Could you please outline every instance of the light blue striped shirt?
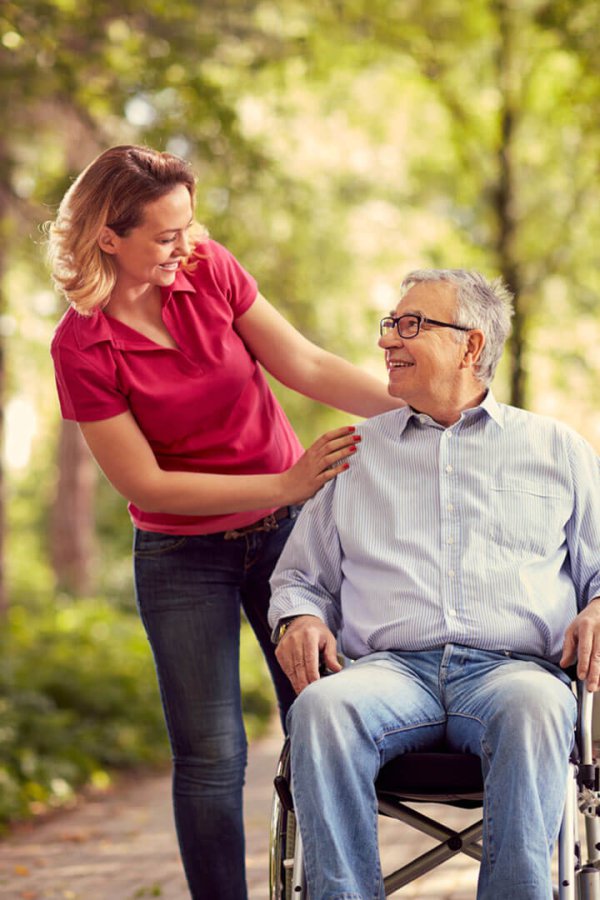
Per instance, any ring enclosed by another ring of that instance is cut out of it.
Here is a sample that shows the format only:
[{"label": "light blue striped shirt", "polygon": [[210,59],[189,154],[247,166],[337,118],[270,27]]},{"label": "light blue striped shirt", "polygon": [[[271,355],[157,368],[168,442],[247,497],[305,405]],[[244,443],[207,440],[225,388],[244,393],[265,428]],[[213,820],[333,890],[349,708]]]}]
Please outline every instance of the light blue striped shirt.
[{"label": "light blue striped shirt", "polygon": [[600,593],[600,467],[595,452],[577,433],[557,421],[499,403],[489,392],[480,406],[464,412],[458,422],[447,428],[407,407],[371,419],[360,426],[362,442],[349,470],[323,488],[303,509],[274,573],[269,621],[273,628],[282,616],[316,614],[338,635],[340,650],[352,659],[385,649],[418,650],[454,643],[490,650],[507,650],[559,660],[566,628],[583,605]]}]

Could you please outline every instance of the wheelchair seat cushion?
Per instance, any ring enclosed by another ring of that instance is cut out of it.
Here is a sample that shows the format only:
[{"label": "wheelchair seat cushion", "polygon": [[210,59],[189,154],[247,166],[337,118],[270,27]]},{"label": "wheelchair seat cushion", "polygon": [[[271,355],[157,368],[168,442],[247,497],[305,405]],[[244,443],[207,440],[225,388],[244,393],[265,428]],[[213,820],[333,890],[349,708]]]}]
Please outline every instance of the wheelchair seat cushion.
[{"label": "wheelchair seat cushion", "polygon": [[381,769],[376,784],[377,794],[399,799],[437,802],[462,801],[469,806],[478,806],[483,797],[483,785],[480,758],[474,755],[440,751],[408,753],[397,757],[389,762]]}]

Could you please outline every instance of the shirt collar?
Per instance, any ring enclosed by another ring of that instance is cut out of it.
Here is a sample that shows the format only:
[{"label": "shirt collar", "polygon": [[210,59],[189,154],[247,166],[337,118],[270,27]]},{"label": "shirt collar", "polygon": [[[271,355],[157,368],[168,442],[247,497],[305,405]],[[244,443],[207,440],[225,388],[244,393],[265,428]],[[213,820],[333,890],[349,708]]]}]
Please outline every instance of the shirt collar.
[{"label": "shirt collar", "polygon": [[[456,425],[466,420],[477,418],[485,414],[491,419],[500,427],[504,428],[504,416],[501,408],[491,390],[488,390],[485,396],[479,405],[464,410]],[[404,431],[409,421],[413,420],[417,420],[422,423],[426,420],[428,424],[435,425],[441,428],[445,427],[438,424],[428,415],[410,407],[406,407],[401,411],[405,414],[401,422],[401,432]]]},{"label": "shirt collar", "polygon": [[[90,346],[103,342],[108,342],[120,349],[133,349],[137,347],[148,349],[147,341],[136,341],[135,335],[116,337],[107,318],[99,308],[90,316],[84,316],[74,311],[74,329],[78,347],[82,350],[87,350]],[[177,273],[172,287],[162,290],[163,301],[166,306],[175,293],[196,293],[197,289],[187,273],[181,268]]]},{"label": "shirt collar", "polygon": [[195,284],[190,279],[190,273],[185,271],[184,269],[178,269],[174,282],[170,290],[167,289],[168,299],[173,293],[182,292],[195,294],[197,291]]},{"label": "shirt collar", "polygon": [[480,406],[497,425],[502,428],[504,427],[504,413],[490,388]]}]

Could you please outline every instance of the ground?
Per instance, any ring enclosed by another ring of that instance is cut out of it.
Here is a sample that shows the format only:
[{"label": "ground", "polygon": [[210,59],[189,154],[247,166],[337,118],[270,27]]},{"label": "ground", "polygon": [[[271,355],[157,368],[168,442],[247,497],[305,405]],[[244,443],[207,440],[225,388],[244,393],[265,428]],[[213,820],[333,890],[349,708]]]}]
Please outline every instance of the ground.
[{"label": "ground", "polygon": [[[189,900],[178,852],[172,819],[169,774],[164,772],[124,778],[109,791],[83,797],[72,809],[54,814],[39,822],[19,827],[0,844],[0,896],[5,900],[133,900],[156,897],[166,900]],[[268,900],[268,840],[273,777],[281,744],[280,736],[275,724],[268,736],[254,743],[250,749],[246,796],[247,864],[250,900]],[[477,863],[459,854],[436,871],[400,891],[396,896],[423,900],[475,900]],[[397,822],[381,818],[380,829],[384,872],[389,862],[400,864],[432,847],[433,841]],[[473,820],[475,813],[445,809],[445,819],[451,827],[462,828]],[[435,819],[437,807],[430,807],[428,811]]]}]

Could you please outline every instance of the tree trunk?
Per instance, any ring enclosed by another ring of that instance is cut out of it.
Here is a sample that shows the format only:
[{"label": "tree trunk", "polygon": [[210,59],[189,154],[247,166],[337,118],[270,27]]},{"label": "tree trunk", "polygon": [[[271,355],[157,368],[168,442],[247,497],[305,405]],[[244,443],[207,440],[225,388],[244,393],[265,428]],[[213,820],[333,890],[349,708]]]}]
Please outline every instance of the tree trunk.
[{"label": "tree trunk", "polygon": [[58,451],[58,483],[51,518],[50,551],[58,587],[70,593],[84,595],[92,589],[96,552],[94,511],[94,491],[97,475],[97,469],[76,423],[69,421],[62,421]]},{"label": "tree trunk", "polygon": [[524,363],[526,351],[525,329],[527,317],[522,294],[522,278],[516,250],[517,229],[515,168],[514,159],[515,135],[518,109],[516,76],[513,44],[515,23],[511,0],[500,0],[497,4],[500,40],[498,58],[499,82],[502,100],[500,115],[500,142],[498,150],[498,160],[499,172],[497,189],[495,193],[495,210],[497,221],[496,251],[500,273],[515,296],[512,334],[508,342],[509,362],[510,404],[520,407],[525,406],[527,393],[527,374]]},{"label": "tree trunk", "polygon": [[[6,378],[6,365],[5,338],[0,327],[0,617],[4,616],[8,609],[9,601],[7,593],[5,570],[5,530],[6,526],[5,505],[6,490],[4,468],[4,417]],[[4,142],[0,137],[0,319],[7,314],[7,298],[4,288],[6,261],[6,240],[2,240],[2,236],[5,232],[8,218],[9,199],[4,185],[8,184],[8,172],[10,163]]]},{"label": "tree trunk", "polygon": [[[3,451],[4,443],[4,416],[6,371],[5,354],[5,339],[0,328],[0,618],[6,614],[8,607],[8,601],[5,571],[5,529],[6,525],[5,508],[5,481]],[[0,240],[0,317],[6,315],[6,299],[3,287],[4,267],[4,254]],[[2,212],[0,208],[0,224],[3,220]]]}]

